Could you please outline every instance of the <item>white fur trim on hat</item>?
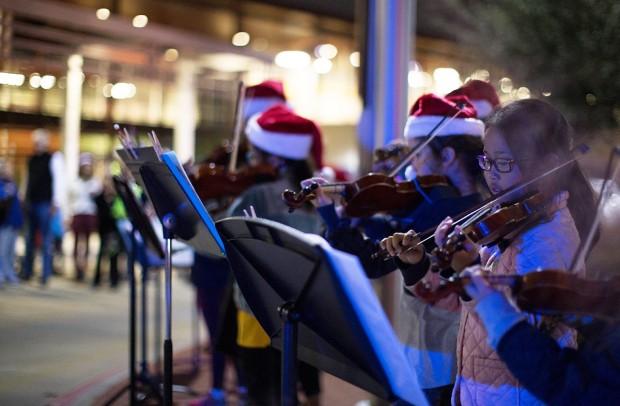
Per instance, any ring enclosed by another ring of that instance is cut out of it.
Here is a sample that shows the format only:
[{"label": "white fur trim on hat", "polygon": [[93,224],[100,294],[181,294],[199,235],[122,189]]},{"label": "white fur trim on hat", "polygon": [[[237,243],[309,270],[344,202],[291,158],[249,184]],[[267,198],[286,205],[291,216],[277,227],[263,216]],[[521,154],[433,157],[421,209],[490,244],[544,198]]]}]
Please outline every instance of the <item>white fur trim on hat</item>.
[{"label": "white fur trim on hat", "polygon": [[480,99],[478,100],[470,100],[470,101],[474,106],[476,108],[477,114],[479,118],[483,119],[489,116],[489,115],[493,109],[493,108],[492,104],[488,101],[484,99]]},{"label": "white fur trim on hat", "polygon": [[255,97],[246,99],[243,108],[244,109],[243,116],[247,119],[255,114],[264,112],[271,107],[275,105],[285,103],[284,99],[277,97]]},{"label": "white fur trim on hat", "polygon": [[[484,133],[484,123],[480,120],[472,118],[455,118],[446,125],[450,117],[448,117],[439,127],[439,132],[435,135],[440,136],[463,135],[479,136],[482,137]],[[408,138],[427,136],[445,116],[409,116],[404,131],[404,136]]]},{"label": "white fur trim on hat", "polygon": [[246,128],[246,133],[250,142],[257,147],[269,153],[280,157],[297,160],[306,159],[308,156],[313,143],[313,134],[303,134],[281,133],[264,130],[257,122],[259,115],[255,115],[249,121]]}]

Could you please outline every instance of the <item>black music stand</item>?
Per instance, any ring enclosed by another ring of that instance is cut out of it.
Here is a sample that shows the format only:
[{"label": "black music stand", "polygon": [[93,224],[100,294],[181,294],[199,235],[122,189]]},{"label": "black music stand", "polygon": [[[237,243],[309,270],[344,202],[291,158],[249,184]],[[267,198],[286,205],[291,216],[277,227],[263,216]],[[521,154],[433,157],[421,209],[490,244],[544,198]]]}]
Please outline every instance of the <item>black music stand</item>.
[{"label": "black music stand", "polygon": [[161,160],[153,147],[138,147],[130,150],[126,149],[115,150],[117,154],[129,170],[137,183],[143,188],[145,187],[140,173],[140,169],[146,162],[158,162]]},{"label": "black music stand", "polygon": [[[130,245],[128,252],[128,274],[130,289],[130,331],[129,335],[130,345],[129,363],[130,367],[130,381],[129,385],[130,395],[130,404],[134,406],[136,399],[136,382],[139,381],[149,386],[152,392],[161,400],[159,382],[148,372],[146,352],[146,305],[146,289],[147,271],[145,263],[147,258],[140,258],[141,255],[148,255],[147,248],[160,259],[165,258],[165,254],[158,237],[150,221],[137,197],[127,182],[118,176],[114,176],[113,180],[115,188],[125,207],[132,226],[130,233]],[[137,259],[143,267],[141,304],[142,308],[141,329],[141,349],[142,355],[140,376],[138,377],[135,369],[136,355],[136,288],[134,267]],[[138,232],[145,246],[141,251],[138,247]],[[106,404],[112,404],[121,394],[123,390],[110,399]]]},{"label": "black music stand", "polygon": [[139,170],[143,185],[149,195],[154,208],[162,224],[164,237],[166,241],[166,326],[164,345],[164,405],[172,405],[172,351],[171,328],[171,239],[177,239],[194,248],[197,252],[221,258],[225,256],[224,245],[216,230],[215,225],[190,182],[174,152],[169,152],[161,155],[161,161],[143,163]]},{"label": "black music stand", "polygon": [[272,345],[282,351],[282,405],[296,405],[296,364],[297,358],[380,397],[389,400],[400,399],[416,405],[427,405],[427,401],[419,386],[416,374],[405,357],[404,346],[398,340],[357,258],[334,249],[321,237],[301,232],[285,225],[264,219],[233,217],[217,221],[216,226],[225,243],[226,251],[236,280],[246,300],[262,327],[271,338]]}]

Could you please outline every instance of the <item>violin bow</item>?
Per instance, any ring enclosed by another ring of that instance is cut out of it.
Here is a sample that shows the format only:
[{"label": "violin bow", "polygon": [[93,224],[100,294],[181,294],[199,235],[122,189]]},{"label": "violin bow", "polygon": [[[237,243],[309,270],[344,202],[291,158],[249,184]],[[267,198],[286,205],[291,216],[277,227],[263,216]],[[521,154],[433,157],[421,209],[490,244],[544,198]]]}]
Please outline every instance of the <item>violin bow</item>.
[{"label": "violin bow", "polygon": [[610,180],[616,179],[620,171],[620,159],[616,162],[615,167],[612,172],[613,161],[616,156],[620,155],[620,146],[615,146],[612,150],[609,157],[604,179],[600,190],[596,205],[597,209],[585,241],[580,245],[568,269],[572,272],[579,263],[585,262],[586,257],[590,250],[597,229],[599,225],[603,210],[603,206],[608,200],[612,193],[611,183]]},{"label": "violin bow", "polygon": [[236,105],[235,114],[232,143],[233,147],[228,167],[228,173],[230,174],[234,173],[236,168],[237,162],[238,151],[240,142],[240,136],[242,129],[241,129],[244,117],[245,91],[245,86],[243,81],[240,81],[238,89],[237,103]]},{"label": "violin bow", "polygon": [[[447,126],[448,124],[460,114],[464,105],[463,103],[457,102],[448,112],[424,138],[427,138],[421,142],[404,155],[401,159],[392,169],[388,175],[389,177],[393,177],[408,164],[412,156],[419,152],[423,148],[427,145],[436,137],[440,130]],[[448,116],[455,110],[457,111],[452,116]]]}]

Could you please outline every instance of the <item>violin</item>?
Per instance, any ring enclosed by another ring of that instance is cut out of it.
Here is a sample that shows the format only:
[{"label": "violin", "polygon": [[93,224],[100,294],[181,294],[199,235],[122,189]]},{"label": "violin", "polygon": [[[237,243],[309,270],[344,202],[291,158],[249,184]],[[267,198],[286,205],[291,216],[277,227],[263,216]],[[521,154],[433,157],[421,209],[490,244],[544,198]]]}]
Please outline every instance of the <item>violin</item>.
[{"label": "violin", "polygon": [[[345,214],[351,217],[368,217],[378,213],[393,213],[406,208],[413,208],[424,200],[426,192],[437,186],[449,186],[449,181],[445,176],[435,175],[421,176],[412,181],[396,182],[392,176],[376,173],[369,173],[356,181],[348,183],[327,184],[321,185],[322,189],[329,194],[341,194],[343,202]],[[304,188],[299,193],[286,189],[281,196],[289,207],[290,213],[306,202],[316,198],[315,191],[319,185],[315,183]]]},{"label": "violin", "polygon": [[215,199],[238,196],[254,184],[270,181],[277,179],[278,173],[276,169],[269,165],[262,165],[254,167],[246,167],[230,174],[223,166],[212,163],[207,163],[200,166],[194,175],[190,175],[190,180],[201,200]]},{"label": "violin", "polygon": [[[446,116],[442,118],[419,144],[405,153],[387,175],[385,174],[371,172],[363,176],[355,182],[347,183],[321,185],[322,189],[327,193],[340,194],[345,205],[344,211],[347,216],[354,217],[368,217],[378,213],[394,213],[406,208],[413,208],[425,198],[426,191],[436,186],[450,184],[446,176],[438,175],[421,176],[411,181],[397,182],[394,178],[410,161],[413,156],[432,141],[441,129],[450,123],[461,111],[462,107],[460,103],[456,103],[451,109]],[[292,212],[306,202],[315,198],[314,191],[320,186],[317,184],[312,184],[298,193],[287,189],[282,194],[283,199],[289,207],[289,212]],[[454,115],[448,116],[454,111]]]},{"label": "violin", "polygon": [[547,202],[541,192],[535,192],[518,201],[504,206],[495,211],[485,213],[471,218],[468,222],[463,224],[460,232],[453,231],[448,237],[443,247],[436,247],[431,254],[431,261],[435,270],[450,268],[453,254],[462,248],[463,241],[467,238],[481,246],[494,246],[503,238],[514,231],[528,226],[538,221],[546,215]]},{"label": "violin", "polygon": [[[620,319],[620,275],[609,281],[586,279],[562,270],[541,270],[522,275],[487,275],[483,278],[493,286],[499,286],[503,285],[509,287],[518,307],[523,311],[541,315],[570,315],[591,316],[611,321]],[[432,304],[452,293],[462,295],[466,293],[465,286],[470,283],[471,277],[455,275],[444,281],[435,289],[421,282],[413,286],[414,294],[428,303]]]},{"label": "violin", "polygon": [[[454,225],[468,220],[473,227],[468,228],[469,234],[464,233],[458,237],[455,233],[443,253],[438,247],[433,253],[433,269],[436,271],[442,268],[447,268],[451,262],[452,255],[461,248],[466,235],[476,242],[481,245],[492,245],[498,243],[504,236],[517,229],[540,219],[545,213],[542,194],[531,186],[543,178],[571,164],[590,150],[585,144],[580,144],[572,151],[580,153],[535,178],[519,182],[481,203],[475,207],[460,214],[454,218]],[[493,216],[492,208],[509,199],[516,191],[526,191],[526,195],[516,202],[516,206],[509,207]],[[425,239],[408,248],[403,252],[410,250],[434,237],[434,233],[429,235],[429,230],[417,235],[425,235]],[[389,253],[383,249],[372,254],[373,259],[383,256],[388,259]]]}]

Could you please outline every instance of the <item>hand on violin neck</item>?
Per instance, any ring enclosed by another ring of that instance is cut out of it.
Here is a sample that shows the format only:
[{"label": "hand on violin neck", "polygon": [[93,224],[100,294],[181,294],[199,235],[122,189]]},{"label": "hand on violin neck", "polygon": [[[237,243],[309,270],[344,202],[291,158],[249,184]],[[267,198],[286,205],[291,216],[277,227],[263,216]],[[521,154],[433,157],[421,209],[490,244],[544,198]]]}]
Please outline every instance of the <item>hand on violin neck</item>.
[{"label": "hand on violin neck", "polygon": [[383,239],[380,243],[381,248],[387,251],[388,255],[393,257],[396,256],[405,264],[416,264],[420,262],[424,259],[425,253],[424,245],[420,244],[420,239],[418,235],[415,231],[411,230],[406,233],[396,233],[389,237]]},{"label": "hand on violin neck", "polygon": [[434,237],[435,243],[438,248],[443,248],[448,238],[448,234],[454,223],[451,217],[448,216],[440,223],[435,232]]},{"label": "hand on violin neck", "polygon": [[314,177],[301,181],[300,184],[304,193],[311,193],[316,197],[312,199],[309,199],[315,207],[321,207],[333,204],[334,200],[327,196],[321,186],[328,183],[326,179],[319,177]]},{"label": "hand on violin neck", "polygon": [[485,278],[485,274],[489,274],[489,272],[482,269],[480,265],[474,265],[463,270],[458,277],[465,279],[469,279],[469,281],[464,284],[464,288],[467,294],[475,301],[480,301],[496,291]]},{"label": "hand on violin neck", "polygon": [[450,267],[458,273],[476,261],[479,256],[479,248],[463,231],[461,226],[456,225],[451,233],[449,231],[455,222],[448,216],[438,227],[435,233],[435,242],[438,247],[433,250],[432,257],[433,267],[436,271]]}]

